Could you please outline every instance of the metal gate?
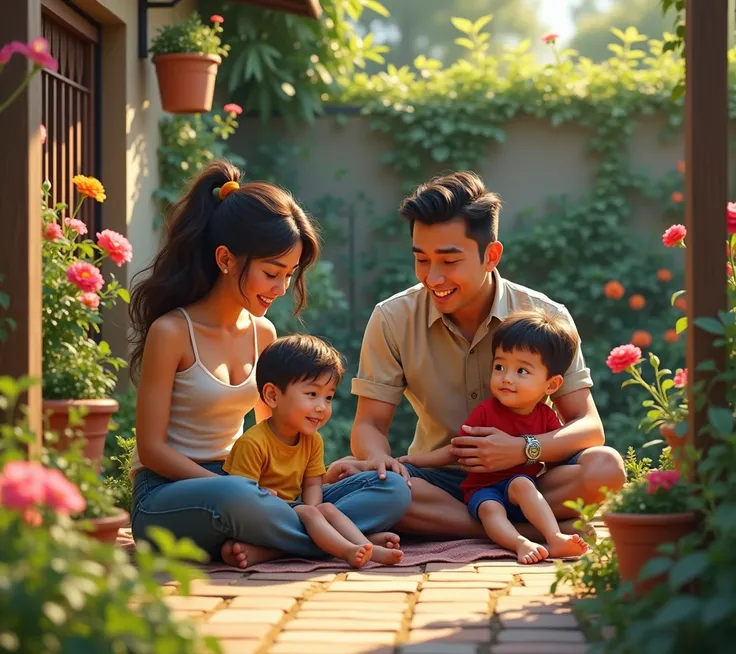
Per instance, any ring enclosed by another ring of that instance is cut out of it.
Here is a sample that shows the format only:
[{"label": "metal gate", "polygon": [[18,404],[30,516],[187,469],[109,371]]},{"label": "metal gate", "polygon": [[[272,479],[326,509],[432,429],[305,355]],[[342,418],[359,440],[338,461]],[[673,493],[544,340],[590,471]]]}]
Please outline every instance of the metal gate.
[{"label": "metal gate", "polygon": [[[99,29],[63,0],[42,0],[42,35],[48,40],[51,54],[59,61],[59,70],[55,73],[46,69],[42,71],[43,107],[43,122],[48,132],[43,154],[43,179],[51,181],[53,201],[68,203],[70,215],[73,210],[76,196],[72,178],[78,174],[96,176],[96,143],[98,111],[97,67],[97,51],[99,43]],[[77,217],[85,222],[91,234],[97,227],[95,219],[97,203],[87,201]]]}]

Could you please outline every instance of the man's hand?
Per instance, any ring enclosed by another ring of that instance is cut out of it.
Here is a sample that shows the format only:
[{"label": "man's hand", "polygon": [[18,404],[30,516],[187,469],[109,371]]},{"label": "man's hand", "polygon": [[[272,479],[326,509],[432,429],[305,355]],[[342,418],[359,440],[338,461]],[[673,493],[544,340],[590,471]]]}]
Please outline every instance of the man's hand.
[{"label": "man's hand", "polygon": [[476,473],[493,472],[504,470],[526,463],[527,459],[524,453],[524,439],[513,437],[498,429],[490,427],[470,427],[464,425],[462,430],[471,435],[454,437],[451,442],[450,453],[457,457],[463,471]]},{"label": "man's hand", "polygon": [[363,462],[366,470],[376,470],[380,479],[386,479],[386,471],[392,471],[400,475],[406,480],[408,485],[411,486],[410,476],[408,471],[403,464],[396,459],[387,454],[385,454]]}]

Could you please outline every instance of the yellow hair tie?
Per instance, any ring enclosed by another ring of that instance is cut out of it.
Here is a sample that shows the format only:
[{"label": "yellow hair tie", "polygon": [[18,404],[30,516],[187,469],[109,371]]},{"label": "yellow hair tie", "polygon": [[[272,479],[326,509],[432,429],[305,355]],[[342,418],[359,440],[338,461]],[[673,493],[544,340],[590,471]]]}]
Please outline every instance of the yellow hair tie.
[{"label": "yellow hair tie", "polygon": [[220,188],[218,193],[220,200],[224,200],[230,193],[239,189],[241,185],[235,181],[228,181]]}]

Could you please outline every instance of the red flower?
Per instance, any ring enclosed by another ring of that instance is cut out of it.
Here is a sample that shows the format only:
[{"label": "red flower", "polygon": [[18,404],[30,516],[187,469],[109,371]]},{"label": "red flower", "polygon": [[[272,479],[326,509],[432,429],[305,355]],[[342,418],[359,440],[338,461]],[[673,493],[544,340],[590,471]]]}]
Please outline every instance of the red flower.
[{"label": "red flower", "polygon": [[546,44],[554,44],[559,37],[559,34],[555,33],[548,33],[542,37],[542,42]]},{"label": "red flower", "polygon": [[84,235],[88,233],[87,227],[84,222],[80,220],[75,218],[71,218],[67,217],[64,221],[65,224],[80,235]]},{"label": "red flower", "polygon": [[727,230],[730,235],[736,233],[736,202],[729,202],[727,205]]},{"label": "red flower", "polygon": [[0,50],[0,65],[4,65],[8,63],[11,57],[15,54],[21,54],[27,57],[28,50],[28,46],[24,43],[17,41],[13,41],[4,45]]},{"label": "red flower", "polygon": [[222,15],[215,14],[210,17],[210,22],[218,24],[220,24],[224,23],[224,19]]},{"label": "red flower", "polygon": [[45,503],[51,508],[62,514],[67,515],[80,512],[84,510],[86,503],[78,488],[65,477],[59,470],[51,469],[45,469]]},{"label": "red flower", "polygon": [[33,63],[40,67],[48,69],[54,72],[58,72],[58,62],[49,54],[49,43],[44,37],[36,37],[29,44],[25,54]]},{"label": "red flower", "polygon": [[243,110],[241,106],[235,103],[229,103],[223,106],[224,111],[229,113],[233,113],[238,116],[242,114]]},{"label": "red flower", "polygon": [[688,381],[688,369],[686,368],[684,369],[678,369],[673,378],[675,388],[683,388],[687,385]]},{"label": "red flower", "polygon": [[733,269],[730,263],[728,261],[726,264],[726,272],[728,277],[733,276]]},{"label": "red flower", "polygon": [[24,511],[42,503],[45,498],[45,489],[44,478],[46,469],[39,462],[13,461],[5,465],[0,476],[0,501],[4,507]]},{"label": "red flower", "polygon": [[679,481],[680,476],[678,472],[674,470],[656,470],[649,473],[647,477],[648,484],[647,491],[648,494],[654,494],[660,489],[668,491]]},{"label": "red flower", "polygon": [[49,241],[55,241],[63,237],[63,232],[61,226],[57,223],[54,222],[47,225],[44,230],[44,238]]},{"label": "red flower", "polygon": [[78,261],[71,264],[67,269],[66,274],[68,281],[74,284],[82,291],[86,293],[89,292],[96,293],[104,286],[104,280],[99,270],[94,266],[89,263],[82,261]]},{"label": "red flower", "polygon": [[648,331],[644,330],[637,330],[632,334],[631,343],[633,345],[641,348],[645,348],[650,346],[652,342],[652,336]]},{"label": "red flower", "polygon": [[100,297],[95,293],[88,292],[83,294],[80,298],[80,302],[86,306],[93,310],[97,310],[99,306],[100,302]]},{"label": "red flower", "polygon": [[636,310],[640,310],[644,308],[646,304],[646,300],[643,295],[639,294],[635,294],[630,297],[629,301],[629,305],[631,309]]},{"label": "red flower", "polygon": [[686,169],[685,162],[684,160],[678,160],[676,166],[677,170],[680,174],[684,174]]},{"label": "red flower", "polygon": [[616,300],[620,300],[625,294],[625,290],[623,286],[619,281],[615,280],[609,280],[604,286],[604,295],[610,299]]},{"label": "red flower", "polygon": [[666,282],[670,281],[672,278],[672,274],[670,270],[666,268],[662,268],[657,271],[657,277],[659,281]]},{"label": "red flower", "polygon": [[673,202],[678,204],[682,203],[684,199],[684,195],[682,192],[676,191],[674,193],[673,191],[671,198]]},{"label": "red flower", "polygon": [[667,329],[664,334],[664,340],[669,343],[675,343],[679,341],[679,336],[675,329]]},{"label": "red flower", "polygon": [[662,239],[663,244],[667,247],[683,246],[683,241],[687,234],[686,227],[680,224],[676,224],[668,228],[663,234]]},{"label": "red flower", "polygon": [[110,259],[119,266],[132,260],[132,247],[129,241],[123,235],[111,230],[105,230],[97,234],[98,241],[98,245],[108,252]]},{"label": "red flower", "polygon": [[615,375],[622,372],[639,361],[642,355],[640,348],[630,344],[626,344],[614,348],[610,353],[605,363]]}]

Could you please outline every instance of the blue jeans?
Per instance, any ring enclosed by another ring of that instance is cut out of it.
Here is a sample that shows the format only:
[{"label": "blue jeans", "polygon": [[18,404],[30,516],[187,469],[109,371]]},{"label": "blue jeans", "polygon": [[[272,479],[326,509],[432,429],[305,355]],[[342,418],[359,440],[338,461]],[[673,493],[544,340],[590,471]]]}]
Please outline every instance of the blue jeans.
[{"label": "blue jeans", "polygon": [[512,502],[509,497],[508,490],[510,483],[515,479],[521,477],[526,478],[536,485],[535,479],[527,475],[523,475],[519,474],[489,486],[476,490],[470,497],[467,504],[469,512],[476,520],[480,519],[478,514],[481,504],[487,501],[494,501],[502,505],[506,511],[508,520],[513,523],[523,523],[528,522],[520,507]]},{"label": "blue jeans", "polygon": [[[214,560],[220,560],[220,548],[229,539],[280,550],[288,554],[308,558],[321,558],[327,555],[311,541],[295,511],[287,503],[262,489],[252,479],[224,474],[221,462],[209,462],[201,466],[221,476],[217,478],[201,478],[171,481],[148,469],[139,469],[134,478],[131,516],[133,536],[136,540],[145,540],[146,528],[155,525],[169,530],[178,538],[189,537]],[[368,534],[388,529],[399,521],[408,510],[411,500],[411,491],[401,476],[389,471],[385,480],[380,480],[374,470],[357,474],[323,488],[324,502],[332,503],[351,519],[362,532]]]}]

